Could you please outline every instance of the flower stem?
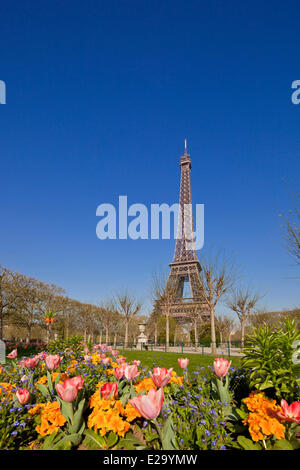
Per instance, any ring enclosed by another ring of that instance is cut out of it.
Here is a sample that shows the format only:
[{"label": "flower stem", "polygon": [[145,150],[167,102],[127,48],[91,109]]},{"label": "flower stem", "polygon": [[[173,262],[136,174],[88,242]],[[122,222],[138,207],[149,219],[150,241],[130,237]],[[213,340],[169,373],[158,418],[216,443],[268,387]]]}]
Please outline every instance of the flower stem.
[{"label": "flower stem", "polygon": [[151,421],[155,424],[156,429],[158,433],[159,438],[161,445],[162,448],[162,438],[160,429],[159,424],[156,418]]},{"label": "flower stem", "polygon": [[73,403],[71,402],[68,404],[70,405],[70,409],[71,421],[72,427],[74,424],[74,416],[73,407]]}]

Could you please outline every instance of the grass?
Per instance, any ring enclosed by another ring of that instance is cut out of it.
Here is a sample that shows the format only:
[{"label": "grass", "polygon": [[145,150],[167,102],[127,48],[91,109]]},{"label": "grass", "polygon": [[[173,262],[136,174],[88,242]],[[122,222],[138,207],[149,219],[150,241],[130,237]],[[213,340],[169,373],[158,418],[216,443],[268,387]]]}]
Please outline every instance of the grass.
[{"label": "grass", "polygon": [[[119,353],[125,356],[128,361],[136,360],[140,360],[142,366],[151,368],[156,367],[162,367],[171,368],[179,374],[182,375],[182,370],[178,364],[178,358],[189,358],[189,364],[188,368],[190,372],[195,371],[200,367],[212,366],[216,356],[196,354],[175,353],[171,352],[151,351],[145,351],[119,350]],[[241,359],[238,357],[231,357],[223,356],[227,359],[232,361],[232,366],[239,366]]]}]

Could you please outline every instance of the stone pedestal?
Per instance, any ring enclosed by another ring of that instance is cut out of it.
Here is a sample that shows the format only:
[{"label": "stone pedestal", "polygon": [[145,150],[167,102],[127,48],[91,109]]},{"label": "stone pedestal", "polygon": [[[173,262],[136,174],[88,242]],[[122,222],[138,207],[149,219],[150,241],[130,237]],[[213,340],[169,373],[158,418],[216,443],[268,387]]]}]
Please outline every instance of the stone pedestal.
[{"label": "stone pedestal", "polygon": [[5,364],[6,362],[6,345],[4,341],[0,340],[0,364]]},{"label": "stone pedestal", "polygon": [[138,325],[139,327],[140,333],[137,339],[137,344],[136,349],[139,350],[145,349],[145,346],[149,345],[148,344],[148,339],[146,335],[144,333],[146,325],[144,324],[140,324]]}]

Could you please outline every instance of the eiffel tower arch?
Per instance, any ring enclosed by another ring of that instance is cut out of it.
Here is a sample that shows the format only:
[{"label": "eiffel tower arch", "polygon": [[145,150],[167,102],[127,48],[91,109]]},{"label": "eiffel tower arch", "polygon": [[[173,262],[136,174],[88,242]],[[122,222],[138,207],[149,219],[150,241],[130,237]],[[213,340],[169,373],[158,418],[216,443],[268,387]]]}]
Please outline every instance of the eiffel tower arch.
[{"label": "eiffel tower arch", "polygon": [[[181,180],[180,185],[178,228],[175,247],[174,258],[170,265],[170,271],[165,290],[165,294],[162,304],[162,312],[166,317],[166,326],[168,330],[169,317],[173,317],[178,323],[185,324],[192,321],[198,320],[201,322],[206,322],[210,320],[210,314],[203,292],[203,287],[201,279],[201,266],[197,256],[194,240],[191,188],[191,181],[190,174],[192,165],[190,156],[187,152],[186,141],[184,155],[180,157]],[[189,294],[185,289],[185,285],[189,285]],[[167,333],[167,344],[168,342],[168,331]]]}]

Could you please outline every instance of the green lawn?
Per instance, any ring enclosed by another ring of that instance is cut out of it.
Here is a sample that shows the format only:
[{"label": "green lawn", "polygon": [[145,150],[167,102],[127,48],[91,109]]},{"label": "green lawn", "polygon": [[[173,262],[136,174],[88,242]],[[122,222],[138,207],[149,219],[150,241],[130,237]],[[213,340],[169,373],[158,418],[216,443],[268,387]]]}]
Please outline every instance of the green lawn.
[{"label": "green lawn", "polygon": [[[160,367],[173,368],[178,374],[182,375],[182,371],[178,364],[178,358],[189,358],[189,365],[188,367],[189,371],[196,371],[200,367],[212,366],[215,356],[196,354],[175,353],[171,352],[151,351],[119,350],[119,353],[125,356],[128,361],[136,360],[140,360],[142,366],[151,368],[154,367]],[[228,357],[224,356],[226,359],[231,360],[233,366],[239,366],[241,359],[238,357]]]}]

